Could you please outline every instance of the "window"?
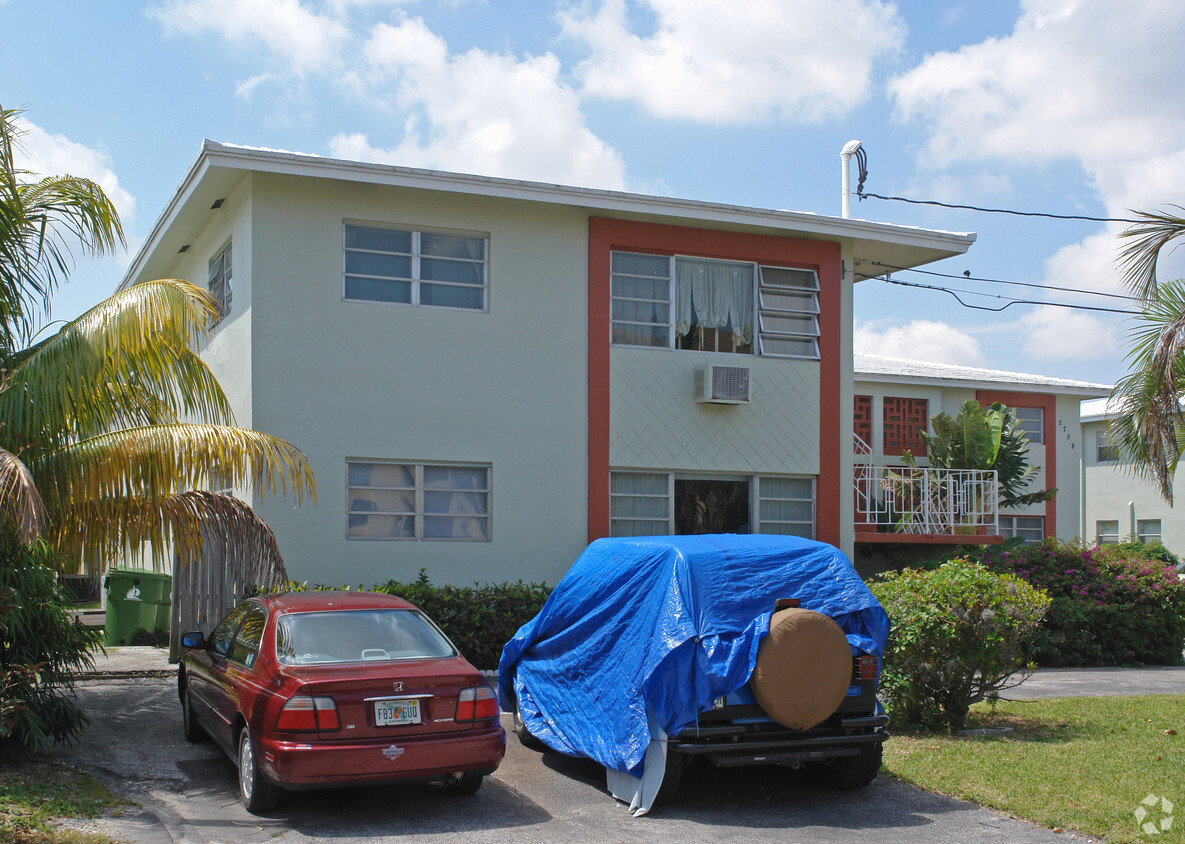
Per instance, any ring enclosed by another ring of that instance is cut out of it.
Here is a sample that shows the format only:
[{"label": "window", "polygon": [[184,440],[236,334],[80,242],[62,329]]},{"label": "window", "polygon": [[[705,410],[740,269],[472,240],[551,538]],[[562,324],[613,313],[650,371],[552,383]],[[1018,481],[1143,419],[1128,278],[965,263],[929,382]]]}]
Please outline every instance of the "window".
[{"label": "window", "polygon": [[1044,517],[1008,516],[999,516],[999,523],[1000,534],[1006,538],[1015,537],[1023,538],[1026,544],[1038,544],[1044,540]]},{"label": "window", "polygon": [[1162,537],[1161,528],[1161,520],[1157,519],[1141,519],[1137,520],[1136,527],[1137,540],[1141,543],[1147,543],[1152,542],[1159,543]]},{"label": "window", "polygon": [[[611,253],[611,305],[612,343],[617,344],[818,359],[818,279],[813,271],[689,257],[615,252]],[[757,349],[754,345],[754,314],[757,319]]]},{"label": "window", "polygon": [[368,540],[419,540],[488,541],[490,537],[489,493],[490,469],[484,466],[419,464],[376,462],[347,462],[347,539]]},{"label": "window", "polygon": [[209,648],[213,653],[224,657],[228,655],[234,642],[234,635],[241,621],[252,605],[245,603],[236,607],[217,625],[208,638]]},{"label": "window", "polygon": [[487,238],[345,224],[344,229],[344,256],[343,299],[350,301],[388,302],[424,306],[484,310],[487,306]]},{"label": "window", "polygon": [[1044,444],[1043,434],[1044,428],[1043,408],[1018,408],[1014,408],[1014,415],[1018,423],[1017,427],[1026,435],[1032,444]]},{"label": "window", "polygon": [[916,457],[923,457],[927,455],[927,446],[917,433],[927,431],[928,421],[928,401],[924,399],[885,397],[882,404],[883,451],[884,455],[902,455],[907,449]]},{"label": "window", "polygon": [[1118,520],[1100,520],[1096,522],[1096,544],[1114,544],[1119,542],[1119,525]]},{"label": "window", "polygon": [[232,297],[232,252],[231,245],[229,244],[211,260],[209,266],[208,285],[209,291],[216,303],[218,310],[218,316],[211,322],[214,326],[230,312]]},{"label": "window", "polygon": [[762,533],[814,537],[815,507],[815,483],[813,478],[782,476],[746,476],[732,477],[683,475],[661,472],[615,472],[610,477],[610,535],[615,537],[717,533]]},{"label": "window", "polygon": [[1113,444],[1105,431],[1096,431],[1096,458],[1099,463],[1118,461],[1119,457],[1117,446]]},{"label": "window", "polygon": [[230,660],[251,668],[257,656],[263,632],[267,619],[267,613],[262,607],[255,605],[250,605],[250,609],[246,615],[235,637],[233,645],[229,655]]}]

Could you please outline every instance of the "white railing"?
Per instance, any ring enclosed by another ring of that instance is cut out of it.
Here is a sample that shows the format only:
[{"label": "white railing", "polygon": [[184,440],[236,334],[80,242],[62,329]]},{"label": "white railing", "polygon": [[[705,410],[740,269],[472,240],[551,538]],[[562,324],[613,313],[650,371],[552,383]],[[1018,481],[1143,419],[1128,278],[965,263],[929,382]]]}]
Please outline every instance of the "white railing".
[{"label": "white railing", "polygon": [[876,467],[871,464],[869,448],[857,436],[855,446],[855,520],[857,528],[875,526],[879,531],[909,534],[975,534],[983,527],[988,534],[998,534],[998,494],[997,473],[993,470],[950,470],[930,468]]}]

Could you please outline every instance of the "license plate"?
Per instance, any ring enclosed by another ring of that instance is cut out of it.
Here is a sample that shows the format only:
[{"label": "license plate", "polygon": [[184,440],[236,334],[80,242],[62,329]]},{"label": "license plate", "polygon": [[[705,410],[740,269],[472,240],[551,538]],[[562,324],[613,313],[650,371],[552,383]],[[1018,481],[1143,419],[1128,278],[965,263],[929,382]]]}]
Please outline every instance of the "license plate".
[{"label": "license plate", "polygon": [[420,701],[416,699],[387,699],[375,701],[375,720],[376,726],[387,726],[411,724],[417,724],[421,722],[420,709]]}]

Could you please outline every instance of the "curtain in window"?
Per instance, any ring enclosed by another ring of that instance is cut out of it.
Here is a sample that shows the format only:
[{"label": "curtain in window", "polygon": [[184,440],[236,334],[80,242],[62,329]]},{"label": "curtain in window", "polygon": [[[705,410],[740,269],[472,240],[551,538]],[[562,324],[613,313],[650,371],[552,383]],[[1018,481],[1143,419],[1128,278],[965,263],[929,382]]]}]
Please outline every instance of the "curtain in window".
[{"label": "curtain in window", "polygon": [[746,345],[752,341],[753,284],[754,273],[752,265],[693,259],[676,259],[677,332],[681,335],[688,335],[693,325],[716,329],[731,329],[736,345]]}]

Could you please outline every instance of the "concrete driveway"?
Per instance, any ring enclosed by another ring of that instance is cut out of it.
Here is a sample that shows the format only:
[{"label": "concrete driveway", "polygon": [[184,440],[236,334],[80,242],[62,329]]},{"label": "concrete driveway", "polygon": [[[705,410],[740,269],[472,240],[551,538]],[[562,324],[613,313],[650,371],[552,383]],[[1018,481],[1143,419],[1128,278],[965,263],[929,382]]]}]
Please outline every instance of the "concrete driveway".
[{"label": "concrete driveway", "polygon": [[860,841],[897,842],[1064,842],[1076,836],[1055,833],[989,810],[919,790],[882,776],[867,788],[850,794],[821,790],[803,776],[776,767],[723,771],[707,765],[687,771],[680,794],[645,817],[633,818],[606,793],[603,769],[586,761],[526,750],[511,736],[503,765],[472,798],[453,797],[425,785],[295,793],[265,818],[249,815],[238,803],[234,766],[210,743],[191,745],[183,740],[174,676],[144,676],[111,671],[78,685],[78,699],[95,720],[80,744],[54,752],[59,759],[97,772],[111,787],[141,804],[120,818],[77,825],[128,842],[284,842],[288,844],[329,838],[337,844],[374,844],[383,840],[431,838],[435,842],[577,842],[719,842],[723,841],[834,842]]}]

